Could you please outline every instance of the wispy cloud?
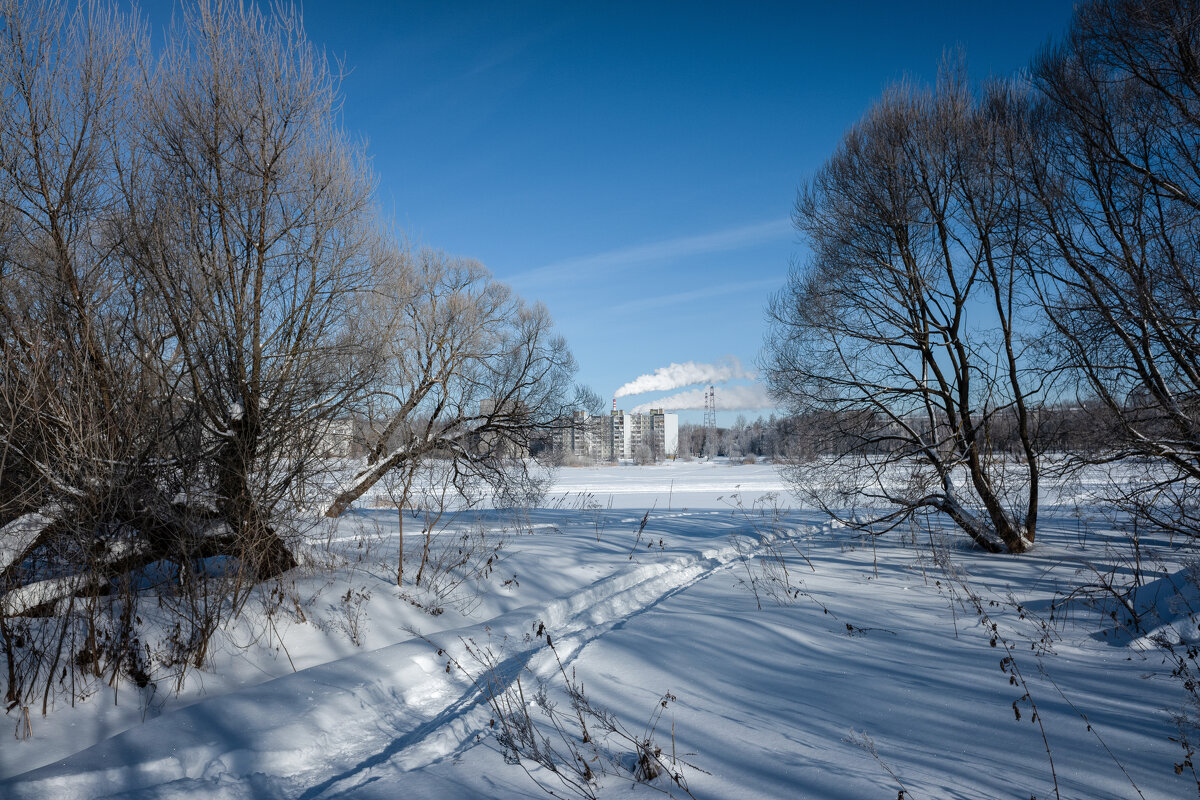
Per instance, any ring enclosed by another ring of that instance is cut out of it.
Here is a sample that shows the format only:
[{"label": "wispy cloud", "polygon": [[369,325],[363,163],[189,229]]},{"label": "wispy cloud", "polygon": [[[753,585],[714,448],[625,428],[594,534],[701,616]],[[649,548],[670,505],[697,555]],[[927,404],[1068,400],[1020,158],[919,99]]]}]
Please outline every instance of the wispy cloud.
[{"label": "wispy cloud", "polygon": [[653,263],[671,262],[688,256],[736,250],[789,236],[793,232],[789,218],[775,220],[732,228],[705,234],[677,238],[611,250],[600,253],[567,259],[507,277],[508,281],[526,283],[548,278],[559,278],[565,273],[620,270]]},{"label": "wispy cloud", "polygon": [[642,375],[618,388],[614,394],[614,399],[649,392],[666,391],[700,383],[717,383],[734,379],[754,378],[754,373],[744,369],[737,357],[729,356],[723,363],[709,364],[690,361],[683,363],[673,363],[667,366],[658,368],[652,373]]},{"label": "wispy cloud", "polygon": [[728,296],[737,292],[756,291],[771,288],[781,288],[787,279],[781,274],[779,277],[749,282],[737,282],[688,291],[653,297],[642,298],[625,302],[612,307],[611,314],[638,312],[714,297]]},{"label": "wispy cloud", "polygon": [[[771,408],[775,405],[764,387],[758,383],[750,385],[724,386],[716,389],[716,407],[718,411],[752,410]],[[633,413],[645,413],[651,409],[678,410],[702,410],[705,406],[704,389],[695,389],[640,404],[633,409]]]}]

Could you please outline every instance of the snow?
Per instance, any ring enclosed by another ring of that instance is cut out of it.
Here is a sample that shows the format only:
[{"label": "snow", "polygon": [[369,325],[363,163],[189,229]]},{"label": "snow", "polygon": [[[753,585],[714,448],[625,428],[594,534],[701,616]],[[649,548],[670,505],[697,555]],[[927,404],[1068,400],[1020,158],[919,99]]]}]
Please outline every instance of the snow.
[{"label": "snow", "polygon": [[6,568],[16,559],[35,541],[37,537],[52,521],[49,517],[36,513],[31,513],[20,516],[6,525],[0,527],[0,569]]},{"label": "snow", "polygon": [[[787,511],[787,486],[771,465],[680,464],[561,470],[546,505],[516,519],[498,510],[460,514],[451,525],[506,535],[503,557],[487,579],[441,596],[413,591],[420,525],[406,519],[406,593],[444,612],[433,616],[407,601],[394,581],[396,511],[364,507],[323,532],[337,566],[332,578],[311,566],[287,577],[302,611],[245,619],[220,640],[212,665],[188,675],[177,697],[172,674],[154,675],[158,688],[104,687],[84,701],[31,716],[33,737],[0,746],[0,797],[208,798],[538,797],[544,794],[520,766],[505,763],[490,707],[474,682],[488,670],[472,653],[488,655],[502,689],[545,681],[551,699],[570,709],[557,660],[579,677],[588,698],[641,737],[665,692],[675,697],[650,736],[699,769],[681,768],[692,795],[710,798],[894,798],[902,787],[914,797],[1054,797],[1050,761],[1025,694],[1027,688],[1048,739],[1062,798],[1181,798],[1197,790],[1172,767],[1183,758],[1171,716],[1185,700],[1150,637],[1157,632],[1197,639],[1186,605],[1199,607],[1187,563],[1173,563],[1167,575],[1149,579],[1132,600],[1146,615],[1145,630],[1133,635],[1107,617],[1111,605],[1078,603],[1049,621],[1056,592],[1087,579],[1122,542],[1102,508],[1070,502],[1044,509],[1036,549],[1022,556],[984,555],[947,528],[917,529],[868,539],[805,508]],[[600,796],[648,795],[649,789],[609,775],[602,778]],[[996,646],[967,594],[976,593],[1000,635]],[[1001,665],[1007,645],[1026,685],[1013,685]],[[785,559],[787,596],[768,580],[779,555]],[[610,736],[611,755],[629,766],[632,755]],[[546,770],[527,764],[549,786],[560,786]],[[664,776],[652,786],[686,796]]]}]

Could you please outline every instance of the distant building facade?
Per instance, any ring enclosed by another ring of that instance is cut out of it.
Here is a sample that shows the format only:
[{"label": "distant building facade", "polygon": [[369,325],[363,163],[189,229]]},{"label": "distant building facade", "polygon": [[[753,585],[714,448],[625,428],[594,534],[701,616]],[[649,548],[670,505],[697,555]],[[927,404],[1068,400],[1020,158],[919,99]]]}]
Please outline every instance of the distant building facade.
[{"label": "distant building facade", "polygon": [[615,409],[611,414],[597,416],[577,411],[571,418],[563,420],[554,435],[554,446],[565,455],[605,462],[635,458],[639,448],[644,446],[653,459],[675,458],[678,452],[678,415],[652,408],[648,414],[630,413]]}]

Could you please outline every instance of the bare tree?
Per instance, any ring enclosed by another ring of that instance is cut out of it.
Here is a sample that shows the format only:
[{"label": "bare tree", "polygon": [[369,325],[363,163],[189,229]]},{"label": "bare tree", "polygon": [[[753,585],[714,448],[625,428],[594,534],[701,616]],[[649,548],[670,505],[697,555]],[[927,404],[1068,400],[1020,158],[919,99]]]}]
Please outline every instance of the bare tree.
[{"label": "bare tree", "polygon": [[362,351],[353,320],[357,296],[372,284],[379,251],[372,205],[373,180],[363,153],[336,125],[337,85],[327,63],[305,39],[298,11],[280,8],[268,19],[254,7],[201,1],[186,10],[145,92],[145,121],[122,183],[127,215],[122,231],[122,252],[148,299],[168,325],[152,366],[171,390],[167,401],[193,424],[188,443],[198,455],[189,488],[194,502],[211,502],[228,528],[228,547],[255,579],[294,567],[285,516],[288,504],[319,475],[329,427],[373,377],[358,361]]},{"label": "bare tree", "polygon": [[[1040,470],[1029,405],[1044,386],[1017,333],[1030,321],[1022,317],[1020,266],[1028,230],[1022,200],[1009,177],[1003,90],[980,102],[966,89],[962,68],[947,68],[934,92],[901,85],[888,92],[844,138],[836,153],[797,199],[795,222],[812,246],[812,263],[793,271],[786,289],[773,299],[765,367],[773,395],[795,413],[820,413],[836,425],[828,432],[839,440],[833,469],[824,464],[813,475],[801,464],[791,470],[799,486],[834,486],[833,492],[815,491],[812,498],[835,514],[839,506],[867,504],[868,524],[894,523],[926,510],[945,513],[983,549],[1020,553],[1033,546]],[[1019,431],[1017,453],[998,452],[992,434],[1004,422]]]},{"label": "bare tree", "polygon": [[439,458],[450,464],[448,479],[465,495],[482,481],[504,501],[516,502],[541,492],[542,486],[527,457],[534,439],[565,423],[576,405],[570,382],[576,367],[564,340],[554,333],[548,312],[541,304],[528,305],[474,262],[452,259],[430,250],[397,255],[389,279],[379,284],[371,308],[373,324],[380,335],[376,347],[383,370],[379,388],[372,397],[367,465],[347,482],[326,513],[337,517],[387,474],[407,487],[428,459]]},{"label": "bare tree", "polygon": [[1029,126],[1022,176],[1039,207],[1036,220],[1044,235],[1030,262],[1039,282],[1048,318],[1056,328],[1059,358],[1077,379],[1083,401],[1101,404],[1112,427],[1104,457],[1117,460],[1133,454],[1152,462],[1143,480],[1122,489],[1127,502],[1169,529],[1200,532],[1200,495],[1200,345],[1196,321],[1200,313],[1200,286],[1194,269],[1200,252],[1196,233],[1200,202],[1200,3],[1189,0],[1138,2],[1106,0],[1079,5],[1069,37],[1036,61],[1033,77],[1038,94],[1024,110]]},{"label": "bare tree", "polygon": [[[117,207],[113,178],[129,116],[128,89],[141,45],[135,22],[99,5],[7,2],[0,3],[0,172],[0,553],[0,627],[7,664],[7,700],[22,703],[41,692],[44,711],[62,662],[76,663],[75,639],[85,625],[89,667],[98,673],[96,597],[122,569],[126,524],[142,518],[153,487],[146,482],[146,464],[154,458],[160,417],[148,413],[148,384],[136,373],[138,316],[130,311],[132,297],[112,248],[110,229]],[[105,638],[117,647],[120,635]]]},{"label": "bare tree", "polygon": [[67,8],[63,3],[31,4],[9,0],[0,5],[0,80],[6,101],[0,105],[0,246],[0,346],[3,350],[4,375],[6,470],[0,480],[0,524],[42,503],[38,484],[61,498],[82,483],[64,474],[84,467],[80,461],[95,449],[69,437],[84,430],[105,450],[130,435],[128,405],[118,399],[113,385],[124,380],[122,311],[128,299],[102,228],[114,209],[110,185],[114,139],[125,115],[122,93],[131,67],[133,36],[114,15],[89,7]]},{"label": "bare tree", "polygon": [[[134,633],[138,583],[151,563],[175,585],[163,598],[181,624],[170,645],[174,664],[201,665],[209,637],[258,580],[293,566],[296,497],[319,477],[330,427],[373,378],[353,313],[380,257],[365,158],[335,125],[337,87],[325,63],[305,40],[296,13],[279,12],[268,21],[252,8],[205,2],[188,7],[157,64],[147,57],[137,20],[102,4],[2,1],[0,9],[0,318],[0,632],[6,657],[7,699],[20,702],[74,687],[77,673],[146,676]],[[204,560],[215,555],[234,568],[210,575]]]},{"label": "bare tree", "polygon": [[[422,475],[425,495],[475,497],[485,487],[504,503],[537,493],[541,479],[525,456],[564,414],[574,362],[542,306],[525,304],[475,264],[394,247],[374,217],[373,180],[362,149],[337,127],[338,84],[325,61],[305,39],[298,12],[204,0],[185,6],[158,60],[149,58],[137,20],[102,4],[0,0],[0,297],[0,621],[10,702],[72,689],[77,673],[146,676],[134,633],[139,585],[152,572],[173,585],[159,600],[181,623],[165,646],[179,673],[203,663],[209,639],[258,582],[295,566],[305,499],[326,490],[331,434],[360,412],[373,422],[369,468],[333,500],[335,514],[386,474],[405,496],[418,469],[436,459],[439,475]],[[426,572],[458,565],[437,555],[425,539]]]}]

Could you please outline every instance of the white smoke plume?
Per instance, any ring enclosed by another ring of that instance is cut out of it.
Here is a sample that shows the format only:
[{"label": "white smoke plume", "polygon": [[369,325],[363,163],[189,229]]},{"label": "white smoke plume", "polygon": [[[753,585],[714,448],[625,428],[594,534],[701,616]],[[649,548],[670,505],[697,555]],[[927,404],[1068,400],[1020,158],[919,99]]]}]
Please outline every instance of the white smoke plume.
[{"label": "white smoke plume", "polygon": [[[718,411],[750,410],[770,408],[775,405],[763,386],[756,384],[745,386],[737,386],[717,387],[716,392],[716,406]],[[645,413],[652,409],[662,409],[666,411],[689,410],[703,410],[705,389],[694,389],[638,405],[633,409],[633,413]]]},{"label": "white smoke plume", "polygon": [[754,379],[755,373],[744,369],[737,358],[730,356],[724,362],[716,364],[706,364],[689,361],[681,364],[675,363],[657,369],[652,373],[643,375],[617,389],[613,398],[618,398],[649,392],[668,391],[700,383],[716,383],[736,379]]}]

